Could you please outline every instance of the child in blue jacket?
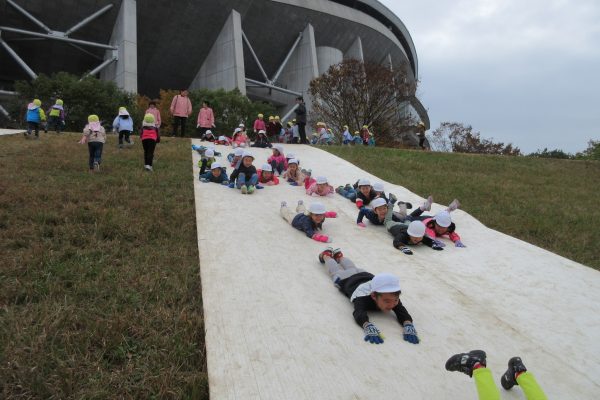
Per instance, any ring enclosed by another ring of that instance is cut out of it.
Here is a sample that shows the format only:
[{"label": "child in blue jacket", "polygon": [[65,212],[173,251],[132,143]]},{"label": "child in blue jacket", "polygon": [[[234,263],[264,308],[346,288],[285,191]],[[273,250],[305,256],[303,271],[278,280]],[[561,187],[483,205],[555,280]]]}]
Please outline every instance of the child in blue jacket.
[{"label": "child in blue jacket", "polygon": [[46,116],[41,106],[42,102],[38,99],[34,99],[33,102],[29,103],[27,107],[26,121],[27,123],[27,133],[24,135],[29,138],[33,130],[35,133],[35,138],[38,139],[39,137],[39,130],[40,124],[46,120]]},{"label": "child in blue jacket", "polygon": [[333,211],[326,211],[324,204],[317,202],[311,203],[307,212],[302,200],[299,200],[295,213],[287,207],[287,203],[284,201],[281,203],[280,214],[284,220],[285,220],[295,228],[304,232],[306,236],[316,241],[327,243],[331,242],[331,238],[317,232],[323,229],[321,228],[325,218],[337,218],[337,213]]},{"label": "child in blue jacket", "polygon": [[224,185],[228,185],[229,181],[228,177],[226,173],[226,168],[221,166],[219,162],[213,162],[210,167],[210,171],[205,172],[204,174],[200,174],[199,178],[201,182],[208,183],[210,182],[217,183]]},{"label": "child in blue jacket", "polygon": [[113,122],[113,131],[119,135],[119,148],[123,148],[123,138],[128,144],[132,145],[134,143],[130,140],[130,136],[133,131],[133,121],[125,107],[120,107],[118,115]]}]

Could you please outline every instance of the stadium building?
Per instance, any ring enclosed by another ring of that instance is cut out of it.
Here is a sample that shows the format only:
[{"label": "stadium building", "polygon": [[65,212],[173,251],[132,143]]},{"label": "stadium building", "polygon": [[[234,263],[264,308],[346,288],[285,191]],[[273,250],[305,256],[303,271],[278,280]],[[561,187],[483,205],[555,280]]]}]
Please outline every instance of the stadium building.
[{"label": "stadium building", "polygon": [[[411,78],[418,78],[418,60],[414,44],[408,31],[400,19],[377,0],[177,0],[173,1],[127,0],[80,0],[76,1],[0,0],[0,94],[9,95],[15,80],[35,78],[38,74],[65,71],[77,74],[86,72],[114,82],[125,90],[155,97],[161,88],[210,88],[238,89],[250,98],[268,100],[280,108],[282,114],[292,109],[295,96],[306,94],[310,81],[326,71],[330,66],[348,58],[380,63],[391,68],[408,65]],[[426,111],[415,98],[403,107],[429,125]]]}]

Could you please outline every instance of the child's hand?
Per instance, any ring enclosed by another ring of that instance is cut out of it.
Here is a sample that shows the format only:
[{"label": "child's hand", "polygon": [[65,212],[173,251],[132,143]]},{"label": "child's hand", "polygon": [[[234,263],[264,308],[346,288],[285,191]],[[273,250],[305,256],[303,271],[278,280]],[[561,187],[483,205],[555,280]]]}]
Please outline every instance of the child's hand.
[{"label": "child's hand", "polygon": [[324,214],[325,216],[325,218],[335,218],[337,217],[337,213],[334,211],[328,211]]},{"label": "child's hand", "polygon": [[204,183],[208,183],[210,181],[206,178],[200,178],[200,181]]},{"label": "child's hand", "polygon": [[363,207],[363,200],[361,199],[356,199],[356,203],[355,203],[357,208],[359,209]]},{"label": "child's hand", "polygon": [[369,342],[373,344],[380,344],[384,342],[383,337],[380,330],[372,323],[368,323],[364,328],[364,331],[365,335],[364,340]]},{"label": "child's hand", "polygon": [[459,248],[465,248],[466,246],[459,240],[458,240],[455,242],[455,246]]},{"label": "child's hand", "polygon": [[403,247],[399,247],[399,250],[403,253],[407,255],[412,255],[413,253],[411,249],[406,246],[401,246]]},{"label": "child's hand", "polygon": [[416,329],[412,323],[405,323],[403,327],[403,337],[405,341],[415,344],[419,344],[419,339],[417,335]]},{"label": "child's hand", "polygon": [[224,185],[229,186],[229,181],[224,181],[220,184]]},{"label": "child's hand", "polygon": [[230,188],[234,188],[235,186],[234,182],[230,182],[232,183],[229,183],[228,187]]},{"label": "child's hand", "polygon": [[318,234],[314,234],[312,237],[313,240],[325,243],[331,243],[331,238],[330,238],[326,235]]},{"label": "child's hand", "polygon": [[442,241],[434,239],[433,240],[433,244],[441,248],[445,247],[445,245]]},{"label": "child's hand", "polygon": [[366,228],[366,224],[363,222],[358,222],[357,225],[362,228]]}]

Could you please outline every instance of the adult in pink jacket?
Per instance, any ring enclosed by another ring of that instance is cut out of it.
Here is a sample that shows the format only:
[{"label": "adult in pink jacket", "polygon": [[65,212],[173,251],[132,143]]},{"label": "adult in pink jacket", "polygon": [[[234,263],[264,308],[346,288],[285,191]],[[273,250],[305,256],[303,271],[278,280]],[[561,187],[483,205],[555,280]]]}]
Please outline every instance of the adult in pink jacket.
[{"label": "adult in pink jacket", "polygon": [[170,111],[173,117],[173,129],[172,136],[177,136],[177,130],[179,125],[181,128],[181,136],[183,137],[185,134],[185,128],[187,119],[192,112],[192,105],[190,100],[188,96],[188,90],[181,90],[179,95],[176,95],[173,99],[170,107]]},{"label": "adult in pink jacket", "polygon": [[214,114],[212,108],[210,108],[208,101],[203,101],[202,107],[199,111],[197,119],[197,128],[199,129],[200,137],[203,138],[207,130],[209,130],[215,127],[215,123]]}]

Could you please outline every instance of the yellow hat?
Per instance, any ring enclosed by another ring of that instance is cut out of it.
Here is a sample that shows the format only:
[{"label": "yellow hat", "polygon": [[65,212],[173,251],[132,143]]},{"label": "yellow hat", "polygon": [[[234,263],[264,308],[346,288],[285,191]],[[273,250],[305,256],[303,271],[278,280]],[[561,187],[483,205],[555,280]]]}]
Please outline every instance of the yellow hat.
[{"label": "yellow hat", "polygon": [[363,125],[362,128],[364,129],[368,129],[368,125]]},{"label": "yellow hat", "polygon": [[355,131],[354,134],[357,135],[359,134],[359,131]]},{"label": "yellow hat", "polygon": [[120,108],[119,106],[119,111],[126,111],[126,107],[122,106]]},{"label": "yellow hat", "polygon": [[344,129],[348,129],[349,128],[348,125],[344,125],[343,127]]},{"label": "yellow hat", "polygon": [[147,113],[144,117],[144,122],[149,124],[153,124],[155,122],[155,118],[153,114]]},{"label": "yellow hat", "polygon": [[258,116],[258,118],[262,118],[265,116],[261,113],[259,113]]},{"label": "yellow hat", "polygon": [[371,136],[373,136],[375,135],[371,132],[369,132],[370,137]]},{"label": "yellow hat", "polygon": [[41,102],[39,99],[34,99],[33,102],[33,104],[39,107],[39,105],[40,107],[42,103]]},{"label": "yellow hat", "polygon": [[58,105],[62,106],[63,104],[63,100],[59,99],[57,99],[55,103],[57,105]]},{"label": "yellow hat", "polygon": [[275,118],[273,116],[268,116],[270,117],[267,119],[272,120]]},{"label": "yellow hat", "polygon": [[98,115],[93,114],[88,116],[88,122],[90,123],[95,122],[99,122],[99,118]]},{"label": "yellow hat", "polygon": [[327,131],[332,132],[332,129],[330,128],[328,128]]},{"label": "yellow hat", "polygon": [[315,125],[320,126],[325,126],[327,125],[323,122],[317,122],[317,124]]},{"label": "yellow hat", "polygon": [[275,116],[274,118],[275,120],[279,120],[281,118],[279,116]]}]

